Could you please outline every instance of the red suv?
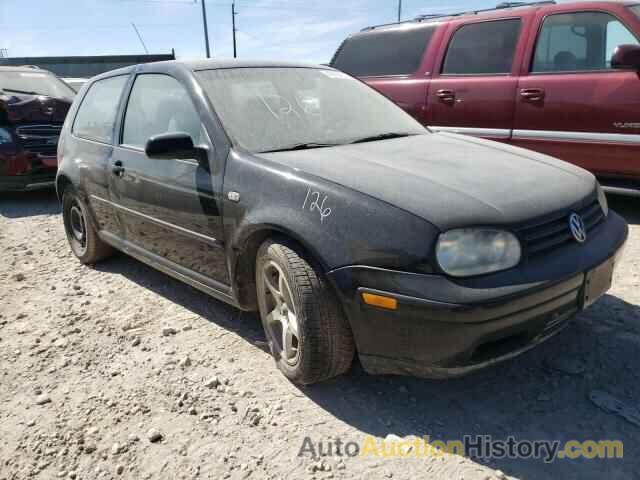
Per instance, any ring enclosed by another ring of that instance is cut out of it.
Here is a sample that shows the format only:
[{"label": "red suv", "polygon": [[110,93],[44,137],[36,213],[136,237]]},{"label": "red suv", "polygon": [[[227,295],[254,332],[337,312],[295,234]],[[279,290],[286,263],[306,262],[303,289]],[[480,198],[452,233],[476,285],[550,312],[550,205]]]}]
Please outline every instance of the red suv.
[{"label": "red suv", "polygon": [[591,170],[610,191],[640,195],[640,2],[589,1],[576,3],[503,3],[494,9],[445,15],[425,15],[410,21],[366,28],[346,39],[335,54],[330,65],[360,78],[393,100],[425,125],[434,129],[478,136],[513,144],[548,154]]}]

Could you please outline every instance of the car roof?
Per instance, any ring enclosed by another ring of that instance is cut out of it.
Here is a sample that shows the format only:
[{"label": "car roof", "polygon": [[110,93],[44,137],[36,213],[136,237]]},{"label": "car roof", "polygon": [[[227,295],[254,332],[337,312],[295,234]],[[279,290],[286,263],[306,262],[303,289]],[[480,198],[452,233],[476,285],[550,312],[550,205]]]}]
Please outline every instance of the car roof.
[{"label": "car roof", "polygon": [[541,0],[543,1],[523,2],[503,2],[492,8],[477,10],[465,10],[449,13],[427,14],[405,21],[366,27],[359,32],[355,33],[353,36],[372,32],[385,31],[404,29],[411,26],[429,26],[463,18],[483,19],[498,18],[510,13],[530,10],[549,9],[556,7],[560,7],[563,9],[571,8],[582,9],[597,8],[598,6],[613,5],[620,5],[627,6],[640,5],[640,0],[586,0],[570,2],[563,2],[559,3],[553,0]]},{"label": "car roof", "polygon": [[135,71],[149,73],[152,71],[163,72],[175,69],[176,67],[192,71],[243,68],[305,68],[335,70],[329,66],[310,63],[298,62],[254,60],[228,60],[206,59],[194,59],[192,60],[176,60],[153,62],[128,66],[106,72],[91,78],[87,83],[91,83],[102,79],[120,75],[127,75]]},{"label": "car roof", "polygon": [[198,60],[176,61],[195,71],[201,70],[216,69],[243,68],[317,68],[326,69],[331,67],[324,66],[310,63],[300,62],[274,61],[256,60],[222,60],[200,59]]}]

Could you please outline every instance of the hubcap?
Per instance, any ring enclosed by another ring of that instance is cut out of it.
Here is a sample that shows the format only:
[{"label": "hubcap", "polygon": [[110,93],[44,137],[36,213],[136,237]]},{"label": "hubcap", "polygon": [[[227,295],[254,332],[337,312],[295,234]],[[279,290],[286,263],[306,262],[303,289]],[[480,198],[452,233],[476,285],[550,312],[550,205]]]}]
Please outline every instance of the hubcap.
[{"label": "hubcap", "polygon": [[73,205],[70,210],[70,227],[71,233],[74,239],[84,248],[86,244],[86,232],[85,221],[84,216],[82,211],[78,205]]},{"label": "hubcap", "polygon": [[270,261],[263,267],[262,278],[264,285],[264,298],[267,312],[266,323],[267,332],[281,358],[291,364],[295,364],[299,356],[299,338],[297,316],[290,287],[283,271],[275,262]]}]

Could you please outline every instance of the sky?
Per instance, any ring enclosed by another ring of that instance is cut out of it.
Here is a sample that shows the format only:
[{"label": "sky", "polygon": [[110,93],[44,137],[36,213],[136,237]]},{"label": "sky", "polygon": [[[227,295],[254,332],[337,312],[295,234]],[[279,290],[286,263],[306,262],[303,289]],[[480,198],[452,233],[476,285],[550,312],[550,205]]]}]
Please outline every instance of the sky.
[{"label": "sky", "polygon": [[[200,0],[0,0],[0,49],[6,49],[11,57],[134,54],[145,53],[132,25],[136,25],[150,53],[169,53],[173,47],[178,58],[204,57],[205,53]],[[236,0],[236,17],[238,57],[248,59],[273,59],[327,63],[342,40],[351,33],[370,25],[392,22],[397,19],[398,0]],[[212,58],[229,58],[233,56],[231,16],[231,0],[206,0]],[[501,0],[403,0],[403,20],[425,13],[436,13],[493,7]]]}]

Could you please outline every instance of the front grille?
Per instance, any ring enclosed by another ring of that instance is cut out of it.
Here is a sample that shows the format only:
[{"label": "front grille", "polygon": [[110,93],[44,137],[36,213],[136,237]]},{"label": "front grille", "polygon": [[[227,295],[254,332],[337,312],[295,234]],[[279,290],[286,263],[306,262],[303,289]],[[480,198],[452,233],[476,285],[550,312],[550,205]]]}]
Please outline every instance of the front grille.
[{"label": "front grille", "polygon": [[515,230],[521,241],[524,254],[529,258],[557,249],[568,243],[576,242],[569,228],[569,217],[572,213],[576,213],[582,217],[588,234],[594,230],[604,219],[604,213],[597,199],[597,198],[579,208],[569,211],[561,213],[543,221],[530,225],[526,225]]},{"label": "front grille", "polygon": [[24,150],[36,153],[45,156],[56,156],[58,140],[61,130],[61,125],[54,125],[46,124],[44,125],[28,125],[17,127],[16,130],[17,135]]}]

